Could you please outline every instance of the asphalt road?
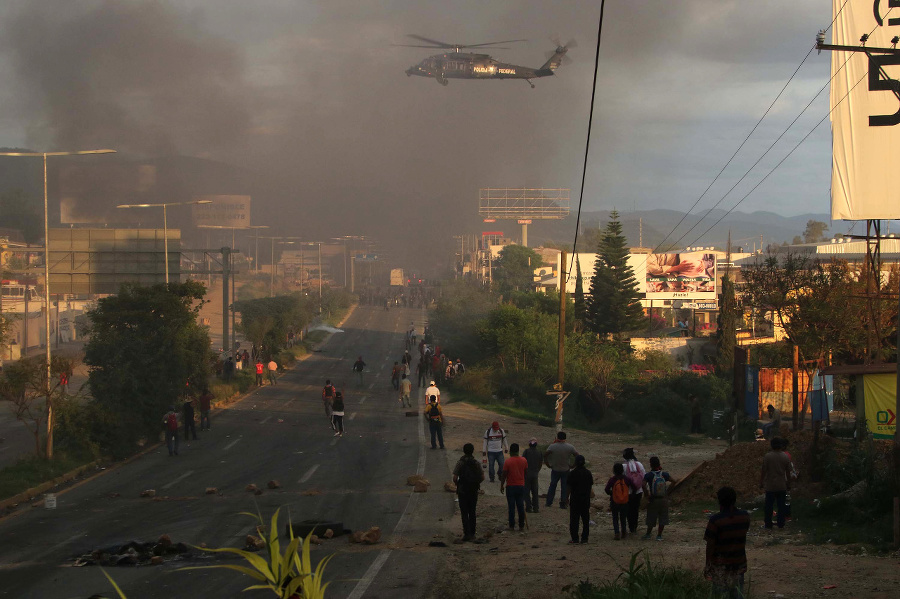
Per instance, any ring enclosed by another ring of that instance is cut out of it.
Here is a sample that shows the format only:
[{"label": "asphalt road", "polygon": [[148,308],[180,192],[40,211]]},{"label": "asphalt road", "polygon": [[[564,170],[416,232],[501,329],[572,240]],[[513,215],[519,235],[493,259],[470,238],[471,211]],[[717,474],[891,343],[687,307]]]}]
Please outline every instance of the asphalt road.
[{"label": "asphalt road", "polygon": [[[215,414],[211,431],[203,431],[199,440],[181,444],[180,456],[170,457],[164,447],[60,494],[56,510],[33,506],[0,521],[0,597],[33,598],[86,598],[96,593],[109,597],[115,596],[98,567],[70,567],[73,556],[134,540],[155,541],[162,533],[187,544],[240,547],[255,523],[238,512],[260,510],[266,519],[279,507],[296,521],[305,519],[338,520],[353,531],[379,525],[385,533],[381,544],[369,547],[349,544],[345,537],[328,541],[314,551],[314,559],[336,552],[327,569],[328,597],[421,597],[426,592],[440,554],[423,548],[435,533],[443,531],[453,512],[453,496],[436,488],[429,494],[412,494],[405,477],[418,472],[430,476],[436,487],[447,478],[447,452],[426,450],[423,418],[406,417],[390,384],[390,366],[402,356],[404,333],[412,320],[423,331],[424,311],[360,307],[320,351],[278,379],[278,385],[261,388],[238,404]],[[182,566],[212,564],[206,556],[154,566],[108,568],[130,599],[169,597],[236,597],[252,580],[226,570],[176,571]],[[328,377],[345,391],[345,436],[335,439],[321,404],[321,388]],[[351,365],[360,354],[369,365],[362,387],[353,380]],[[138,497],[145,488],[169,499],[158,501]],[[251,482],[265,491],[257,497],[243,489]],[[279,479],[283,488],[272,491],[264,488],[270,479]],[[204,495],[210,485],[221,490],[219,495]],[[267,596],[261,590],[245,596]],[[302,495],[313,489],[321,494]]]}]

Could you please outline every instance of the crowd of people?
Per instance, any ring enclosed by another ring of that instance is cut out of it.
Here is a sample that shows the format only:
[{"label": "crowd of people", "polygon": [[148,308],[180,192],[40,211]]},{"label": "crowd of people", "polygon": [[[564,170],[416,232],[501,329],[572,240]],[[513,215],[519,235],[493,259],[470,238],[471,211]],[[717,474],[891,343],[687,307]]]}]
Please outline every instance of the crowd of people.
[{"label": "crowd of people", "polygon": [[[477,537],[477,505],[482,485],[499,482],[499,491],[506,496],[509,531],[527,531],[529,514],[540,514],[540,507],[551,508],[558,501],[559,508],[569,511],[569,544],[584,544],[589,542],[592,524],[590,511],[594,484],[602,484],[587,467],[585,456],[579,453],[562,430],[544,450],[539,449],[536,437],[529,439],[527,446],[520,454],[520,444],[510,441],[506,431],[495,420],[482,435],[482,459],[480,465],[475,456],[475,445],[467,442],[452,471],[462,522],[462,536],[456,542],[485,542]],[[624,448],[622,459],[612,463],[603,490],[608,497],[614,540],[619,541],[640,533],[639,520],[641,507],[645,506],[644,531],[641,540],[663,541],[664,530],[669,523],[669,491],[677,481],[663,466],[659,456],[650,455],[647,468],[639,461],[634,448]],[[723,486],[718,492],[719,511],[709,518],[704,534],[706,545],[705,574],[721,597],[743,597],[744,576],[747,566],[745,547],[750,518],[748,512],[736,508],[737,496],[733,488]],[[790,509],[785,509],[785,496],[790,487],[792,466],[781,439],[775,439],[763,463],[761,485],[766,490],[766,527],[772,528],[773,505],[777,504],[777,526],[782,527]],[[543,468],[550,469],[550,480],[542,507],[540,497],[539,476]]]}]

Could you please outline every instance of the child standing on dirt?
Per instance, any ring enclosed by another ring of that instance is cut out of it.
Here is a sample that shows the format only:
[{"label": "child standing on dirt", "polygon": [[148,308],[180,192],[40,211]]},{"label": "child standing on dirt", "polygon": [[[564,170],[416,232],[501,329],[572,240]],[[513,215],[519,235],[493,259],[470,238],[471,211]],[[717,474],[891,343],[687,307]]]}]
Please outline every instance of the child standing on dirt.
[{"label": "child standing on dirt", "polygon": [[658,524],[657,541],[663,541],[662,533],[669,520],[667,490],[667,484],[677,482],[668,472],[662,471],[660,459],[656,456],[651,456],[650,461],[651,471],[644,476],[643,489],[648,498],[646,523],[647,531],[642,540],[650,540],[653,528]]},{"label": "child standing on dirt", "polygon": [[606,494],[610,496],[610,510],[612,515],[615,540],[625,539],[627,532],[627,517],[629,505],[629,499],[635,488],[634,484],[629,478],[624,475],[624,466],[620,463],[615,463],[613,469],[613,475],[608,481],[605,488]]}]

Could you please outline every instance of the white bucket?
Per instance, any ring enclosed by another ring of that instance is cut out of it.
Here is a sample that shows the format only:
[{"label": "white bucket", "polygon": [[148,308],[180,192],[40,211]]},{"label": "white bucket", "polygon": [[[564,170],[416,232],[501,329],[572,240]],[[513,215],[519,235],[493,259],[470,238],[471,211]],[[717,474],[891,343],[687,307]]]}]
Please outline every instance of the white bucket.
[{"label": "white bucket", "polygon": [[46,493],[44,500],[44,505],[46,509],[56,509],[57,505],[57,498],[55,494],[51,493]]}]

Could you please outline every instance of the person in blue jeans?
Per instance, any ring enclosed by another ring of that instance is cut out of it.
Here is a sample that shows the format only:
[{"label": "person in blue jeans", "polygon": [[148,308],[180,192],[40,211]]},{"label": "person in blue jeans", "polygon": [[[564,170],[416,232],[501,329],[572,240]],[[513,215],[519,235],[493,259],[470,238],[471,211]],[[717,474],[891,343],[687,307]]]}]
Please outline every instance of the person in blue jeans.
[{"label": "person in blue jeans", "polygon": [[490,482],[494,482],[495,478],[495,462],[497,465],[497,470],[502,471],[504,464],[504,455],[510,448],[506,433],[500,426],[498,421],[494,421],[491,426],[485,433],[483,439],[483,456],[486,456],[489,466],[489,478]]},{"label": "person in blue jeans", "polygon": [[574,447],[566,441],[567,436],[565,432],[559,431],[557,435],[556,441],[549,446],[544,455],[545,464],[551,469],[551,481],[547,492],[546,507],[552,506],[555,496],[557,485],[560,485],[560,508],[567,509],[567,482],[572,462],[578,454]]},{"label": "person in blue jeans", "polygon": [[783,451],[784,447],[783,440],[778,437],[771,439],[771,451],[767,452],[763,459],[760,481],[760,488],[765,490],[764,528],[771,529],[773,525],[773,511],[776,504],[778,509],[777,514],[777,525],[779,529],[785,527],[786,501],[786,495],[790,488],[791,479],[790,474],[792,467],[790,458]]},{"label": "person in blue jeans", "polygon": [[518,520],[519,530],[525,530],[525,508],[524,504],[525,492],[525,476],[528,466],[527,460],[519,455],[519,444],[512,444],[509,448],[510,457],[506,460],[500,473],[500,489],[502,494],[505,484],[508,507],[509,529],[513,530],[515,526],[515,516],[518,511]]}]

